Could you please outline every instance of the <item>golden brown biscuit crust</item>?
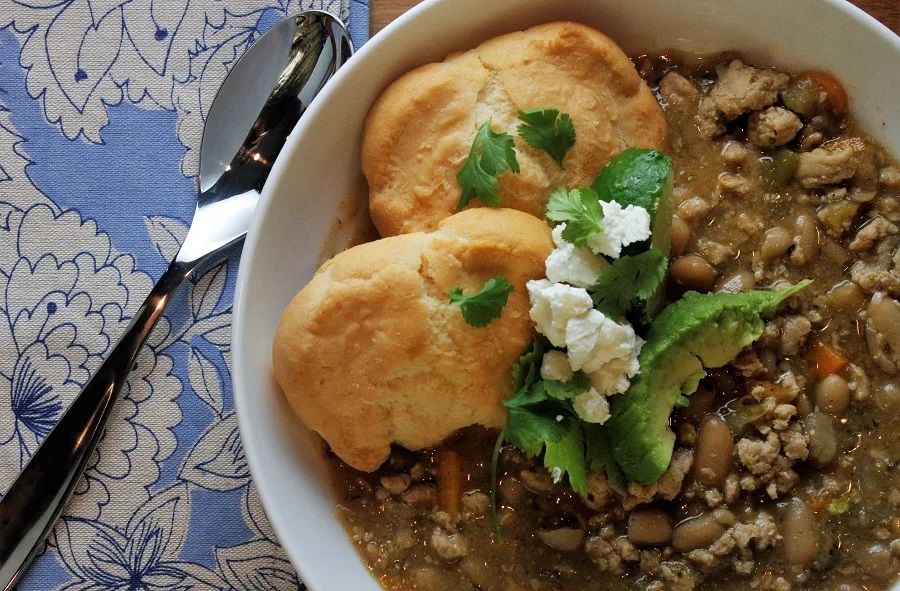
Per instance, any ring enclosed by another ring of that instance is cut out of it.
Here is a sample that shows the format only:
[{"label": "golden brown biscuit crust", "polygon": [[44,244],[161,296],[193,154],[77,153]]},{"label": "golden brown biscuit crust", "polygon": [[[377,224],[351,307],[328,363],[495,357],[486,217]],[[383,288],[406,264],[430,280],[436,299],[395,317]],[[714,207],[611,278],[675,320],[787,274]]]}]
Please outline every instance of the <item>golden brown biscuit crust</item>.
[{"label": "golden brown biscuit crust", "polygon": [[[307,426],[320,433],[339,457],[355,468],[369,472],[379,467],[388,456],[392,442],[414,450],[435,445],[455,431],[472,423],[501,428],[506,418],[501,401],[511,395],[510,370],[534,335],[525,282],[544,276],[544,261],[553,247],[548,226],[539,219],[512,209],[481,208],[463,212],[443,220],[435,232],[406,234],[358,246],[339,254],[324,265],[286,308],[273,342],[274,375],[295,412]],[[500,317],[481,329],[466,324],[458,307],[449,304],[449,290],[461,286],[466,294],[479,291],[487,279],[501,274],[515,286]]]},{"label": "golden brown biscuit crust", "polygon": [[[504,205],[542,218],[549,193],[558,186],[574,187],[590,183],[605,163],[628,146],[666,149],[667,130],[660,107],[626,55],[611,39],[590,27],[570,22],[555,22],[491,39],[470,51],[449,56],[444,62],[425,65],[404,75],[387,88],[373,106],[367,118],[362,143],[362,167],[370,187],[370,210],[376,226],[383,236],[435,229],[441,220],[453,214],[461,191],[455,176],[466,158],[478,126],[491,119],[494,131],[505,131],[514,136],[521,174],[500,174],[500,192]],[[545,152],[529,147],[516,133],[518,111],[542,107],[555,107],[571,116],[577,133],[576,143],[565,158],[563,171]],[[482,205],[476,198],[469,207]]]}]

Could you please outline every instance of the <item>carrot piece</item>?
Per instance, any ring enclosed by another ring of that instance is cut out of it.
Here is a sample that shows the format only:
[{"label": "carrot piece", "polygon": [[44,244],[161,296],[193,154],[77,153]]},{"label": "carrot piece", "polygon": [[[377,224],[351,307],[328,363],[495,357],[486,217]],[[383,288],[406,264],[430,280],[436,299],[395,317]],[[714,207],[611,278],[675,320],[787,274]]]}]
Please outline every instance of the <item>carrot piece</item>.
[{"label": "carrot piece", "polygon": [[833,75],[819,71],[808,71],[801,76],[811,81],[823,91],[826,95],[826,99],[832,110],[838,113],[845,112],[849,105],[849,98],[842,84]]},{"label": "carrot piece", "polygon": [[830,502],[831,498],[827,493],[817,492],[810,494],[807,501],[809,506],[817,513],[820,513],[825,510]]},{"label": "carrot piece", "polygon": [[822,341],[815,341],[811,347],[808,355],[808,359],[815,369],[817,376],[820,378],[840,372],[848,366],[848,359],[835,347]]},{"label": "carrot piece", "polygon": [[438,503],[441,510],[451,514],[459,514],[462,492],[462,479],[461,458],[458,452],[450,450],[442,450],[437,453],[437,483]]}]

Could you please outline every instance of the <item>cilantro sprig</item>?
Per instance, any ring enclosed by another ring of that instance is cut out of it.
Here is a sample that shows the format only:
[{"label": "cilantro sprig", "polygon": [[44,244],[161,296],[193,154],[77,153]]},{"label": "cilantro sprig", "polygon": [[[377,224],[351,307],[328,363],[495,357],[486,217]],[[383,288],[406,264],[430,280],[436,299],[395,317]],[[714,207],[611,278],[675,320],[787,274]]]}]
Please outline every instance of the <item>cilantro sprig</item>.
[{"label": "cilantro sprig", "polygon": [[519,135],[532,147],[546,152],[562,167],[565,156],[575,143],[576,136],[574,126],[570,116],[566,113],[560,114],[558,109],[552,108],[538,108],[519,112],[518,117],[522,122],[517,128]]},{"label": "cilantro sprig", "polygon": [[561,188],[556,189],[550,196],[547,204],[546,215],[549,220],[566,223],[566,227],[562,233],[562,237],[567,241],[578,246],[584,246],[589,238],[603,231],[603,211],[597,194],[589,187],[583,186],[571,191]]},{"label": "cilantro sprig", "polygon": [[615,490],[625,496],[626,492],[625,478],[621,468],[614,460],[606,428],[602,425],[594,423],[583,423],[582,427],[585,437],[585,460],[586,468],[591,471],[602,471],[606,473],[609,484]]},{"label": "cilantro sprig", "polygon": [[[499,436],[492,461],[492,482],[496,482],[499,462],[499,451],[503,443],[512,444],[530,457],[543,456],[543,464],[556,482],[566,477],[573,490],[580,494],[587,494],[587,469],[618,470],[612,461],[602,425],[587,425],[580,421],[572,406],[572,399],[591,388],[591,381],[587,375],[578,370],[568,382],[540,379],[540,368],[544,354],[550,344],[540,336],[521,357],[512,370],[512,382],[516,393],[503,403],[507,408],[506,426]],[[502,541],[496,510],[496,485],[491,492],[492,514],[498,537]]]},{"label": "cilantro sprig", "polygon": [[514,138],[506,132],[496,133],[491,127],[491,122],[487,121],[479,127],[472,144],[467,160],[457,174],[457,178],[462,190],[461,195],[456,207],[457,211],[461,210],[476,196],[486,205],[499,205],[501,201],[499,193],[499,183],[497,176],[508,169],[516,173],[520,171],[514,147]]},{"label": "cilantro sprig", "polygon": [[562,401],[567,401],[588,390],[591,386],[590,378],[583,372],[579,371],[574,374],[573,378],[566,382],[555,380],[537,380],[529,387],[520,388],[515,395],[503,403],[508,408],[517,408],[551,400]]},{"label": "cilantro sprig", "polygon": [[450,303],[458,306],[466,322],[475,327],[483,327],[487,325],[493,320],[499,317],[508,300],[510,293],[514,290],[514,286],[502,276],[497,276],[487,280],[482,289],[477,293],[469,295],[464,295],[462,288],[458,287],[450,291]]},{"label": "cilantro sprig", "polygon": [[592,289],[592,298],[596,309],[613,318],[617,318],[626,314],[635,304],[637,300],[646,301],[652,298],[664,281],[668,263],[666,256],[658,249],[652,248],[634,256],[623,256],[615,261],[601,273],[596,284]]}]

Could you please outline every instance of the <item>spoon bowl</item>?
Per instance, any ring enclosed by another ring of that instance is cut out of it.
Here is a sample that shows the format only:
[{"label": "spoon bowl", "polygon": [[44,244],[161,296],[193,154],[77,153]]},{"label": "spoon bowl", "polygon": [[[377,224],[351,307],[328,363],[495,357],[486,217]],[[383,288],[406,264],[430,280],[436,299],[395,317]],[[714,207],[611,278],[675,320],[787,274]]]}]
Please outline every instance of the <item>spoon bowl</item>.
[{"label": "spoon bowl", "polygon": [[100,438],[118,394],[144,342],[178,288],[202,264],[222,256],[227,248],[244,240],[264,182],[289,135],[311,101],[354,51],[347,30],[336,17],[321,11],[307,11],[280,21],[256,41],[236,62],[216,96],[206,118],[200,156],[200,192],[192,225],[181,248],[135,315],[120,339],[0,500],[0,590],[11,591],[46,538],[76,486]]}]

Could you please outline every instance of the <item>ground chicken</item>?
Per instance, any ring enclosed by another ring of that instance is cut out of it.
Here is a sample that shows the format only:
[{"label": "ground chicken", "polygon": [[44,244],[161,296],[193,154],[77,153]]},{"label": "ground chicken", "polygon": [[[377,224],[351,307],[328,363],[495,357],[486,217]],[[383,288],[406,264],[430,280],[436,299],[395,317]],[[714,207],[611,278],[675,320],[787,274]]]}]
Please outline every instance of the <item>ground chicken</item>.
[{"label": "ground chicken", "polygon": [[[763,399],[760,403],[767,404],[766,413],[754,426],[756,430],[763,438],[751,435],[741,438],[736,445],[736,454],[741,466],[750,473],[737,477],[740,488],[747,491],[752,491],[763,488],[771,499],[775,499],[792,489],[797,484],[799,477],[793,469],[794,462],[805,459],[808,455],[808,437],[800,424],[792,419],[797,415],[797,408],[792,404],[778,403],[771,396]],[[726,478],[725,491],[726,503],[730,497],[736,497],[735,483]]]},{"label": "ground chicken", "polygon": [[625,511],[630,511],[639,505],[648,503],[652,501],[657,491],[657,484],[641,485],[635,482],[629,482],[627,490],[627,495],[622,501],[622,505]]},{"label": "ground chicken", "polygon": [[791,460],[799,461],[806,460],[808,456],[808,446],[809,438],[800,425],[795,422],[785,430],[779,433],[779,437],[785,457]]},{"label": "ground chicken", "polygon": [[695,109],[700,98],[700,91],[695,87],[691,81],[676,72],[669,72],[659,81],[659,94],[668,106],[677,109],[684,111]]},{"label": "ground chicken", "polygon": [[429,519],[447,531],[452,532],[456,530],[461,516],[457,513],[451,513],[441,510],[437,510],[429,514]]},{"label": "ground chicken", "polygon": [[661,566],[661,551],[656,548],[640,551],[640,570],[642,572],[654,575],[658,574]]},{"label": "ground chicken", "polygon": [[693,462],[693,451],[686,449],[678,449],[674,453],[669,467],[659,480],[657,495],[666,500],[671,500],[675,498],[681,490],[685,476],[689,472]]},{"label": "ground chicken", "polygon": [[464,511],[464,516],[468,518],[486,515],[490,505],[490,500],[487,494],[479,491],[474,491],[462,495],[462,504]]},{"label": "ground chicken", "polygon": [[392,494],[398,495],[406,491],[410,486],[412,478],[408,474],[404,473],[388,475],[380,477],[381,485]]},{"label": "ground chicken", "polygon": [[894,188],[900,187],[900,168],[895,165],[887,165],[879,171],[879,182],[884,186]]},{"label": "ground chicken", "polygon": [[706,239],[699,239],[696,243],[698,253],[712,265],[720,265],[735,258],[737,251],[733,246],[726,245],[718,242]]},{"label": "ground chicken", "polygon": [[673,560],[661,563],[660,570],[660,579],[664,583],[663,588],[667,591],[693,591],[699,584],[699,576],[686,562]]},{"label": "ground chicken", "polygon": [[520,476],[527,488],[537,493],[550,492],[553,488],[554,483],[550,475],[546,469],[530,470],[521,470]]},{"label": "ground chicken", "polygon": [[812,328],[810,321],[806,318],[798,315],[785,318],[782,323],[781,335],[779,345],[779,351],[782,356],[794,356],[798,354]]},{"label": "ground chicken", "polygon": [[588,491],[584,498],[585,504],[594,511],[599,511],[608,505],[612,497],[612,490],[610,486],[605,472],[589,472],[587,476]]},{"label": "ground chicken", "polygon": [[693,563],[706,568],[706,569],[710,569],[718,563],[718,559],[711,553],[707,550],[703,549],[699,549],[693,550],[684,555]]},{"label": "ground chicken", "polygon": [[815,188],[839,183],[855,175],[860,156],[864,150],[864,145],[859,138],[844,138],[808,152],[800,153],[795,177],[805,188]]},{"label": "ground chicken", "polygon": [[745,475],[739,478],[740,488],[746,491],[754,491],[761,488],[765,490],[769,497],[774,500],[791,490],[798,481],[799,477],[792,468],[792,462],[784,456],[780,455],[774,459],[769,471],[760,475]]},{"label": "ground chicken", "polygon": [[678,426],[677,437],[678,442],[684,445],[693,447],[695,446],[698,434],[697,428],[693,423],[683,422]]},{"label": "ground chicken", "polygon": [[848,385],[855,401],[861,402],[868,399],[871,391],[868,377],[862,369],[858,365],[851,363],[847,369]]},{"label": "ground chicken", "polygon": [[890,240],[886,239],[878,242],[873,256],[866,260],[860,260],[853,264],[850,270],[850,279],[864,291],[871,294],[882,290],[894,296],[900,296],[900,249]]},{"label": "ground chicken", "polygon": [[804,316],[795,315],[786,317],[779,317],[767,322],[763,333],[759,342],[767,347],[776,348],[782,356],[796,356],[804,344],[812,328],[811,322]]},{"label": "ground chicken", "polygon": [[469,550],[468,545],[464,537],[457,533],[449,534],[436,527],[433,531],[429,541],[431,547],[439,557],[445,560],[452,561],[457,559],[467,554]]},{"label": "ground chicken", "polygon": [[719,557],[725,556],[737,550],[744,550],[749,549],[752,542],[754,550],[760,551],[765,550],[774,546],[782,540],[781,536],[778,532],[777,526],[772,516],[764,511],[760,511],[752,522],[744,523],[737,523],[726,530],[724,534],[709,546],[708,551],[713,555]]},{"label": "ground chicken", "polygon": [[774,433],[770,433],[764,441],[756,439],[744,438],[740,439],[736,445],[738,457],[742,465],[754,475],[764,475],[771,472],[774,463],[778,456],[781,449],[780,441],[778,435]]},{"label": "ground chicken", "polygon": [[687,449],[678,449],[673,454],[669,467],[656,483],[648,485],[643,485],[633,482],[628,483],[627,495],[622,501],[622,506],[628,512],[639,505],[649,503],[657,496],[666,500],[672,500],[680,493],[685,476],[689,472],[693,462],[693,452]]},{"label": "ground chicken", "polygon": [[705,199],[699,196],[695,196],[682,201],[677,208],[677,213],[678,217],[687,222],[698,222],[704,220],[712,209],[712,205]]},{"label": "ground chicken", "polygon": [[782,107],[770,107],[764,110],[752,113],[747,123],[747,138],[752,144],[764,148],[769,148],[783,145],[793,140],[803,125],[798,116],[792,112]]},{"label": "ground chicken", "polygon": [[756,352],[752,350],[746,350],[737,357],[732,363],[732,367],[740,372],[742,376],[749,378],[766,374],[766,369]]},{"label": "ground chicken", "polygon": [[789,79],[787,75],[770,70],[757,69],[746,65],[739,60],[734,60],[727,67],[723,65],[717,68],[718,80],[701,100],[696,118],[699,129],[704,136],[711,138],[717,137],[726,131],[725,123],[734,120],[745,112],[762,109],[772,105],[778,99],[778,93],[788,87]]},{"label": "ground chicken", "polygon": [[797,408],[791,404],[779,404],[772,410],[772,420],[771,427],[774,431],[779,432],[783,431],[788,428],[789,423],[791,419],[797,412]]},{"label": "ground chicken", "polygon": [[711,508],[715,508],[721,505],[724,500],[724,496],[722,492],[715,488],[707,489],[707,490],[703,492],[702,497],[705,503]]},{"label": "ground chicken", "polygon": [[613,547],[617,554],[621,557],[623,561],[632,562],[636,562],[640,560],[640,551],[625,536],[621,536],[614,539],[612,543]]},{"label": "ground chicken", "polygon": [[854,239],[849,246],[850,249],[858,252],[864,252],[872,249],[876,242],[898,233],[898,227],[894,224],[882,217],[878,216],[873,218],[867,223],[859,229]]},{"label": "ground chicken", "polygon": [[740,575],[747,576],[751,575],[755,567],[755,561],[751,560],[735,560],[733,564],[734,569],[736,573]]},{"label": "ground chicken", "polygon": [[739,175],[727,173],[723,173],[718,176],[717,188],[720,193],[730,192],[741,196],[745,196],[749,194],[753,187],[749,181],[743,177]]},{"label": "ground chicken", "polygon": [[740,484],[739,475],[732,473],[726,477],[723,491],[725,499],[725,503],[730,505],[736,501],[740,493]]},{"label": "ground chicken", "polygon": [[597,564],[601,571],[619,574],[623,572],[622,562],[622,558],[616,551],[614,547],[609,541],[597,536],[593,536],[584,541],[584,546],[585,552],[592,561]]},{"label": "ground chicken", "polygon": [[726,163],[734,165],[745,165],[755,160],[758,154],[755,150],[751,150],[747,145],[737,141],[730,141],[726,143],[721,152],[722,157]]},{"label": "ground chicken", "polygon": [[735,226],[748,237],[753,237],[761,233],[765,225],[761,218],[757,215],[745,212],[738,212],[737,214]]},{"label": "ground chicken", "polygon": [[407,490],[401,494],[401,499],[404,503],[411,504],[416,504],[433,503],[436,498],[436,490],[434,486],[430,485],[424,485],[420,484],[412,486]]}]

